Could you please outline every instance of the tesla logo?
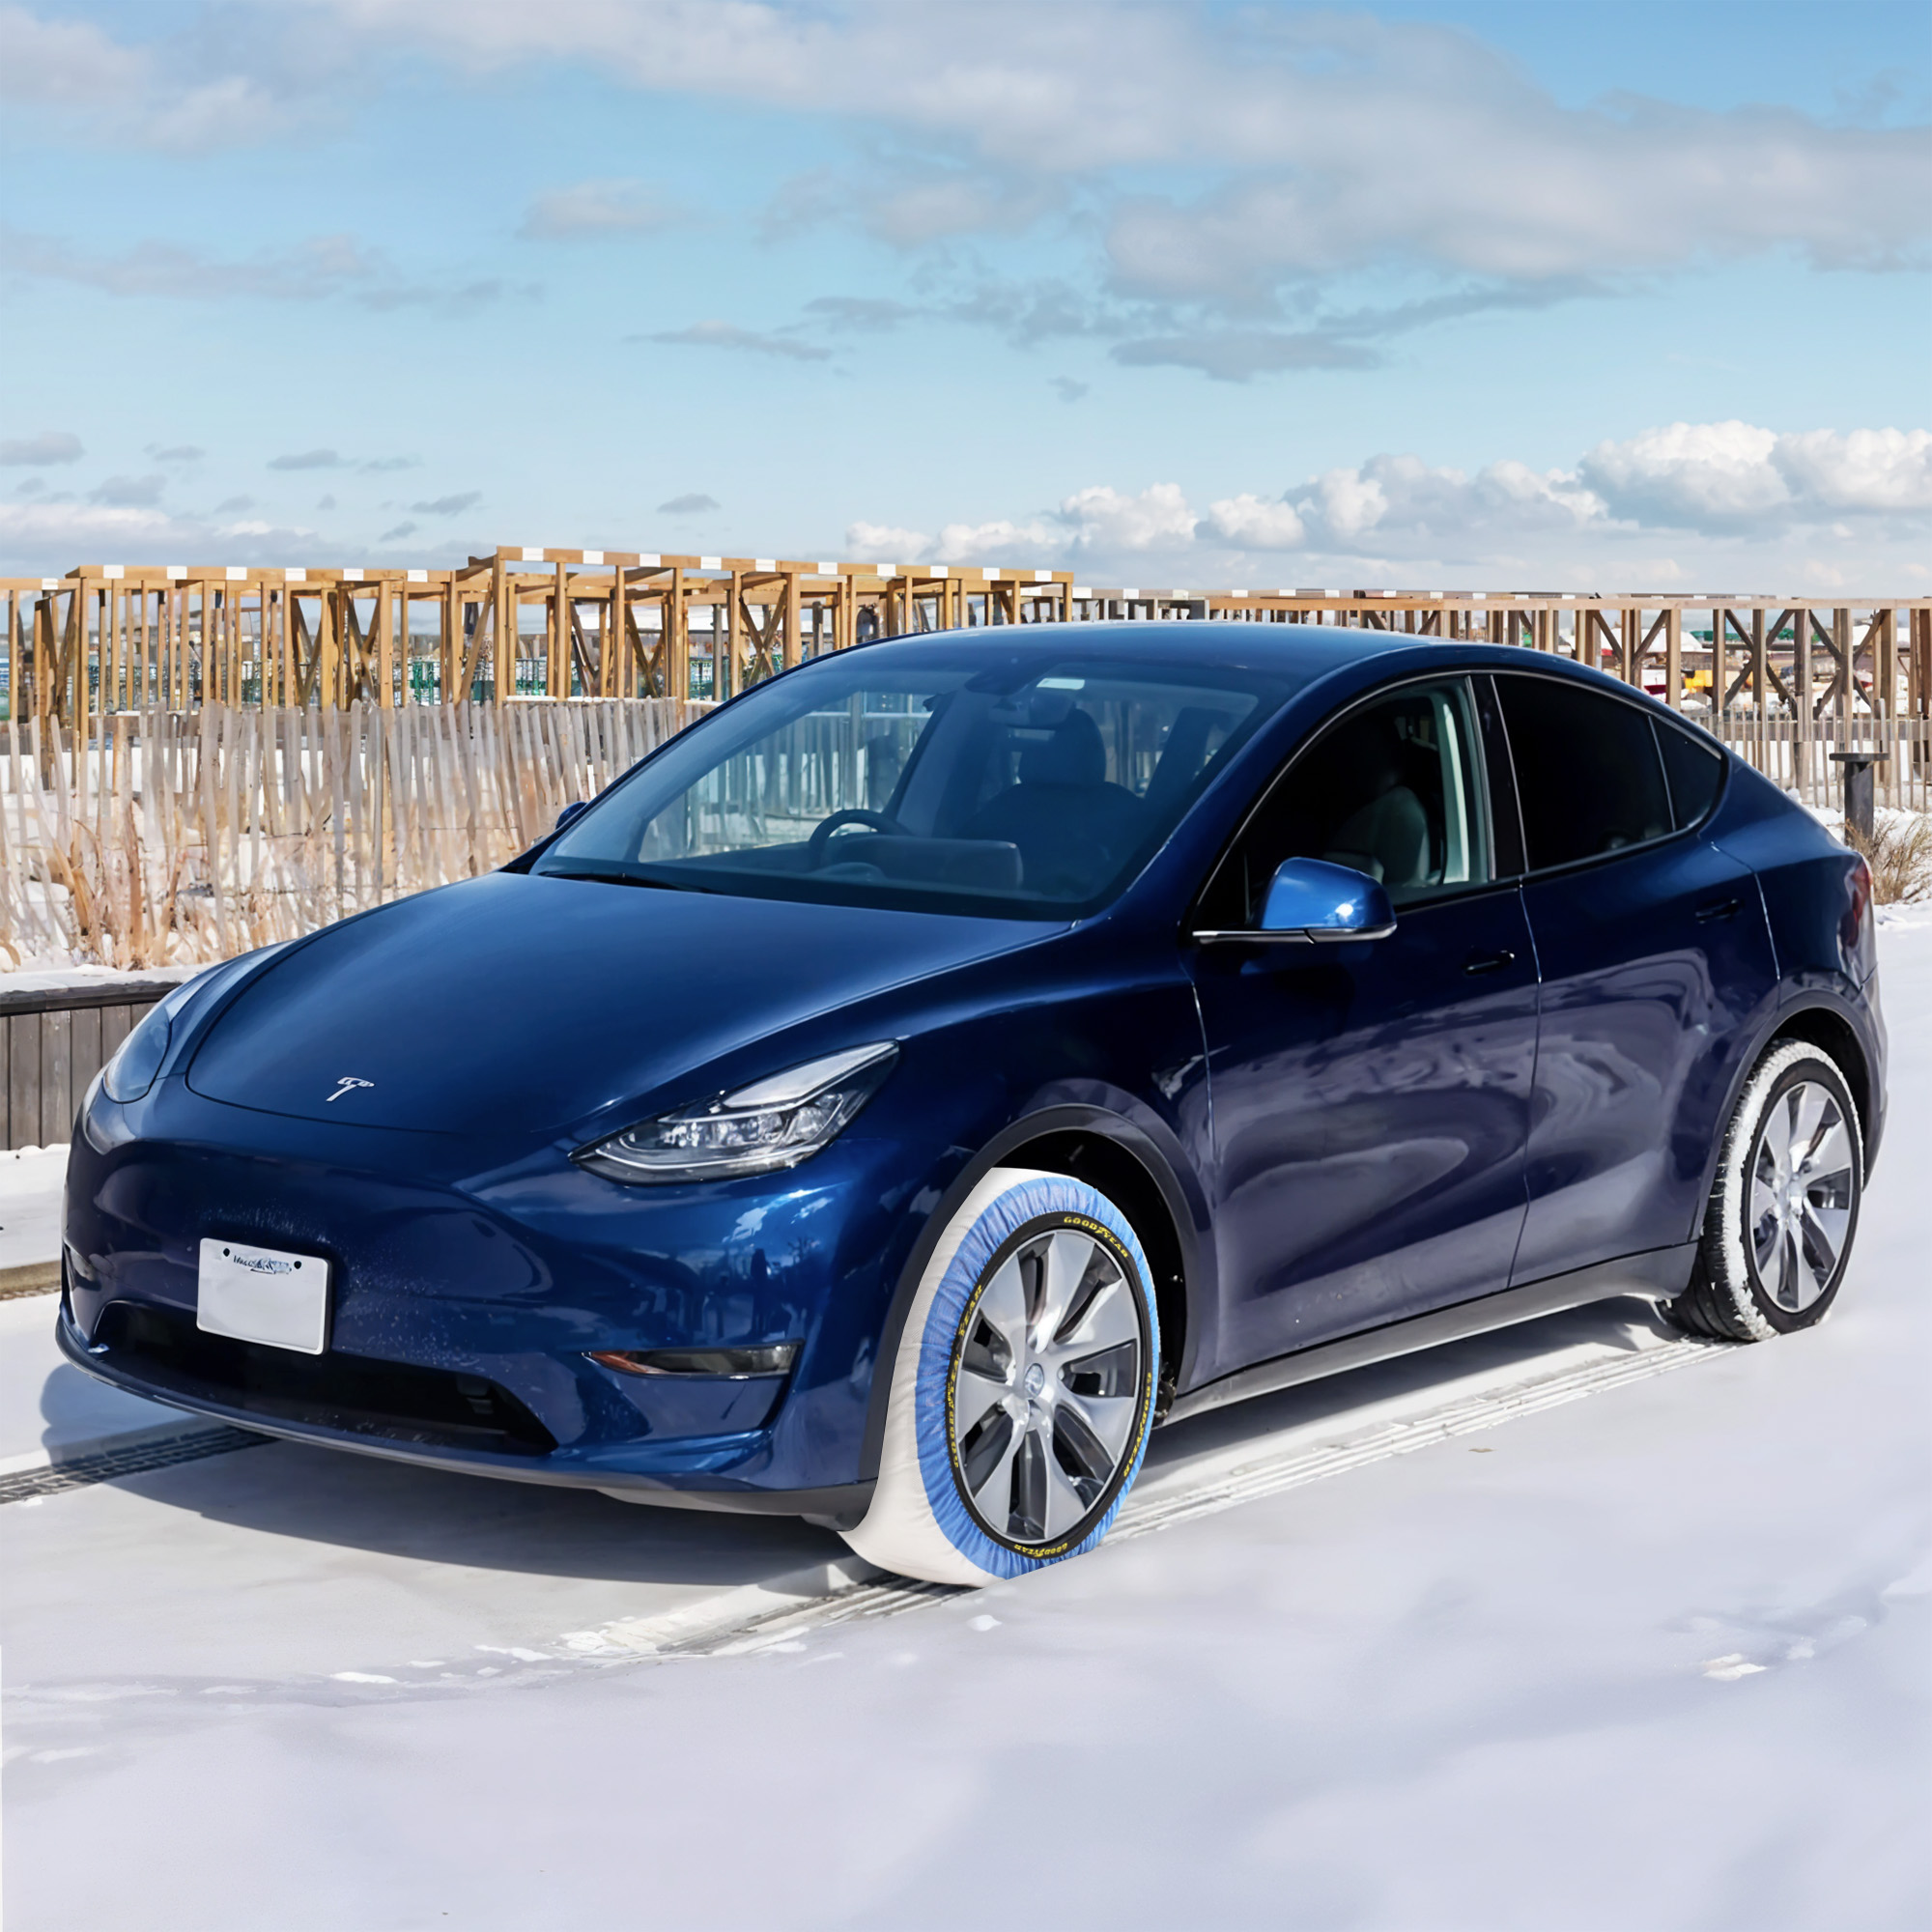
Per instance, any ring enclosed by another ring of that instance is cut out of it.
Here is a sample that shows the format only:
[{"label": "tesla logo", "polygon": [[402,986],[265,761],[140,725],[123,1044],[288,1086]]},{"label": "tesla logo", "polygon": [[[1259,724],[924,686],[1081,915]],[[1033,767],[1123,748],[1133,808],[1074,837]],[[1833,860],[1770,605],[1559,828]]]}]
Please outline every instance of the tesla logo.
[{"label": "tesla logo", "polygon": [[347,1094],[358,1089],[372,1089],[375,1083],[369,1080],[355,1076],[343,1076],[339,1079],[336,1091],[327,1096],[327,1103],[332,1103]]}]

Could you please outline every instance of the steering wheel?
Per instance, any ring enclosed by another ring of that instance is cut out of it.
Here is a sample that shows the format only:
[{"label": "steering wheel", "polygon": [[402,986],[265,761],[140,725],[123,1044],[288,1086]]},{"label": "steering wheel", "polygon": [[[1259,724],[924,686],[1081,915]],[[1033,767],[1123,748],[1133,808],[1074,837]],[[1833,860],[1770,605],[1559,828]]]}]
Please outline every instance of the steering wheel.
[{"label": "steering wheel", "polygon": [[809,869],[823,868],[832,835],[846,825],[864,825],[883,833],[903,835],[906,829],[897,821],[885,813],[855,808],[836,811],[820,821],[810,836],[808,847]]}]

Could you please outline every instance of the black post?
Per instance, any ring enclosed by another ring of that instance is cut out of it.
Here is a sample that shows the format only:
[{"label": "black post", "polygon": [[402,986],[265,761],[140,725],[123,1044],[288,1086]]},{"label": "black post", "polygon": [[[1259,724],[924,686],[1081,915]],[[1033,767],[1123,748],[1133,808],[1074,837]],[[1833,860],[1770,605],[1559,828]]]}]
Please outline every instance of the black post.
[{"label": "black post", "polygon": [[1884,753],[1870,750],[1832,753],[1832,760],[1843,767],[1843,812],[1848,831],[1858,833],[1867,843],[1872,839],[1875,830],[1875,786],[1873,767],[1884,760]]}]

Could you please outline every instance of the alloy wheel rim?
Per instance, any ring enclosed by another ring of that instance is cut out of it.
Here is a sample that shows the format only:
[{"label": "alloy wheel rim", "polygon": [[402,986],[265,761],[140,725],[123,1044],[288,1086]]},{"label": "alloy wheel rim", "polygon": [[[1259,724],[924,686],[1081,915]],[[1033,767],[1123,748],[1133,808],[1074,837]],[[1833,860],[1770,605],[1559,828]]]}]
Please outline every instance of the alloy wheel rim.
[{"label": "alloy wheel rim", "polygon": [[994,1536],[1020,1548],[1063,1542],[1111,1491],[1133,1443],[1142,1392],[1143,1330],[1140,1309],[1121,1260],[1102,1241],[1076,1228],[1059,1227],[1018,1243],[993,1269],[968,1312],[954,1354],[949,1418],[953,1467],[970,1510]]},{"label": "alloy wheel rim", "polygon": [[1844,1252],[1854,1205],[1856,1147],[1837,1098],[1821,1083],[1802,1080],[1776,1096],[1760,1128],[1750,1169],[1747,1241],[1764,1295],[1780,1311],[1799,1314],[1816,1302],[1832,1286]]}]

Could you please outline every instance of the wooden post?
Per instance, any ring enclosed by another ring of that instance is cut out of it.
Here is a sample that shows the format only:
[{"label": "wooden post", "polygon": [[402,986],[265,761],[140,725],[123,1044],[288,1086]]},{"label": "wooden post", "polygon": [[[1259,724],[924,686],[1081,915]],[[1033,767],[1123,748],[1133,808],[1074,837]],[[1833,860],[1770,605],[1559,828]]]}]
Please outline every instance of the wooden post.
[{"label": "wooden post", "polygon": [[666,596],[663,633],[668,696],[683,700],[690,698],[690,663],[685,622],[684,572],[682,567],[672,567]]},{"label": "wooden post", "polygon": [[456,574],[452,571],[444,589],[441,611],[439,663],[439,689],[442,702],[449,703],[461,701],[468,695],[456,690],[462,663],[464,603]]},{"label": "wooden post", "polygon": [[625,614],[626,605],[624,567],[620,560],[613,567],[611,590],[605,621],[599,667],[600,695],[608,699],[629,695],[619,687],[620,668],[628,665]]},{"label": "wooden post", "polygon": [[795,569],[785,572],[783,580],[783,625],[781,665],[788,668],[802,662],[800,575]]},{"label": "wooden post", "polygon": [[1753,608],[1750,639],[1752,702],[1757,716],[1760,720],[1765,716],[1768,685],[1767,672],[1768,645],[1766,634],[1766,612],[1761,605]]},{"label": "wooden post", "polygon": [[1664,611],[1665,685],[1665,701],[1670,707],[1681,711],[1683,702],[1682,674],[1682,607],[1671,606]]},{"label": "wooden post", "polygon": [[491,594],[494,617],[493,657],[493,696],[497,704],[504,702],[510,695],[512,639],[509,634],[509,611],[502,556],[498,554],[492,561]]},{"label": "wooden post", "polygon": [[[375,623],[376,627],[375,649],[378,707],[385,710],[394,707],[394,670],[396,647],[393,632],[394,614],[390,584],[379,579],[376,587]],[[381,838],[380,822],[376,831],[379,842]]]}]

